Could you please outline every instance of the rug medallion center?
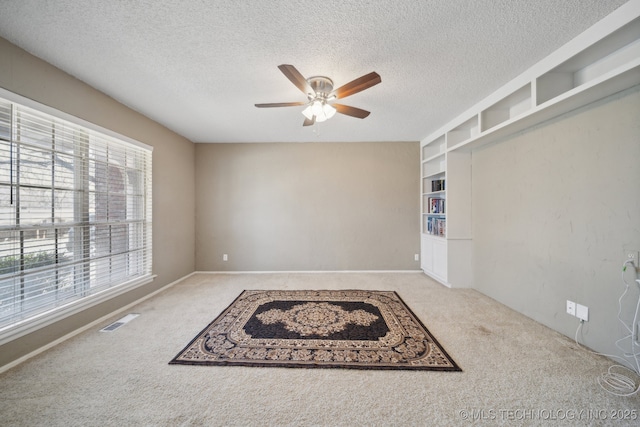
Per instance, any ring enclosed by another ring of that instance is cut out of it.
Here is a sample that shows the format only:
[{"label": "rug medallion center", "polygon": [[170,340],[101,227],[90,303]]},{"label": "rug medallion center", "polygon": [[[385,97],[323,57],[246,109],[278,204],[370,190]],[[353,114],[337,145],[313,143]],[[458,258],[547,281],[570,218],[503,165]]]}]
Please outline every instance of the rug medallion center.
[{"label": "rug medallion center", "polygon": [[377,316],[362,310],[346,311],[342,307],[325,302],[310,302],[302,304],[296,305],[287,310],[275,309],[271,309],[256,316],[264,325],[270,325],[278,323],[282,323],[287,330],[298,333],[302,336],[308,336],[312,335],[327,336],[333,333],[343,331],[350,324],[354,324],[362,326],[368,326],[379,318]]}]

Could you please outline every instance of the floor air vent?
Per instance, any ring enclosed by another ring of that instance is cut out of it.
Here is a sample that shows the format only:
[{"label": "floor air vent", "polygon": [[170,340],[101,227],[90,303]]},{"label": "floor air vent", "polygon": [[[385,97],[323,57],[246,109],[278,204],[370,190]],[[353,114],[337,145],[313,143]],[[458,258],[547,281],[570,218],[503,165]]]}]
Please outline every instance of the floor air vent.
[{"label": "floor air vent", "polygon": [[139,316],[139,314],[129,314],[124,317],[109,325],[100,330],[100,332],[112,332]]}]

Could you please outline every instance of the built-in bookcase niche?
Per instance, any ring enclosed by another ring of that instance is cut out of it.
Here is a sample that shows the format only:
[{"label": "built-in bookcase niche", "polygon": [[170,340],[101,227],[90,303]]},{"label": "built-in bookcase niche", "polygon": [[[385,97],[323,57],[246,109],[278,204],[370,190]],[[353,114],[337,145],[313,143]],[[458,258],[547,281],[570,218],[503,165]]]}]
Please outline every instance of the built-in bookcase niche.
[{"label": "built-in bookcase niche", "polygon": [[478,121],[478,116],[476,115],[470,119],[452,129],[446,134],[447,144],[447,148],[452,148],[459,144],[469,140],[475,137],[480,133],[480,129]]},{"label": "built-in bookcase niche", "polygon": [[504,123],[516,118],[522,114],[531,110],[532,106],[532,98],[531,83],[525,86],[486,109],[481,112],[481,129],[483,132]]},{"label": "built-in bookcase niche", "polygon": [[[427,177],[423,178],[423,194],[436,195],[439,197],[444,197],[445,188],[446,184],[446,173],[442,172],[437,174],[431,175]],[[437,193],[441,193],[441,195],[435,194]],[[427,212],[426,210],[422,212]]]},{"label": "built-in bookcase niche", "polygon": [[429,160],[425,161],[422,165],[423,169],[422,173],[423,177],[427,177],[439,174],[444,172],[446,167],[445,164],[445,156],[444,155],[436,157],[433,157]]},{"label": "built-in bookcase niche", "polygon": [[446,150],[445,137],[443,134],[442,136],[433,141],[428,144],[423,146],[422,151],[422,159],[427,160],[440,155],[444,154]]},{"label": "built-in bookcase niche", "polygon": [[538,78],[536,82],[536,104],[540,105],[583,85],[598,81],[610,73],[620,73],[624,72],[623,68],[637,68],[640,63],[640,17],[602,39]]},{"label": "built-in bookcase niche", "polygon": [[[443,173],[431,175],[423,178],[423,194],[426,194],[442,192],[444,195],[444,183],[446,179],[444,171]],[[434,181],[437,184],[433,184]],[[427,212],[425,209],[423,212]]]}]

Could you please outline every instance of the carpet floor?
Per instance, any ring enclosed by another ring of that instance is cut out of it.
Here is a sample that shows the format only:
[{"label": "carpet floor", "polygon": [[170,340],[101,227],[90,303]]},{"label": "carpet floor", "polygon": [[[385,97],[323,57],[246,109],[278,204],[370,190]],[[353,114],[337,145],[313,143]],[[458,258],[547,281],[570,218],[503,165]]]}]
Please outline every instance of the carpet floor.
[{"label": "carpet floor", "polygon": [[[638,426],[640,396],[622,398],[605,393],[597,383],[597,378],[608,369],[612,361],[579,348],[569,339],[471,289],[447,289],[419,273],[282,274],[196,274],[127,311],[141,315],[112,333],[103,333],[98,330],[127,314],[122,312],[105,322],[0,375],[0,425],[15,426],[369,426],[570,425]],[[459,372],[337,369],[287,369],[235,366],[198,367],[167,364],[188,341],[231,304],[244,289],[284,290],[339,289],[369,289],[396,291],[463,370]]]}]

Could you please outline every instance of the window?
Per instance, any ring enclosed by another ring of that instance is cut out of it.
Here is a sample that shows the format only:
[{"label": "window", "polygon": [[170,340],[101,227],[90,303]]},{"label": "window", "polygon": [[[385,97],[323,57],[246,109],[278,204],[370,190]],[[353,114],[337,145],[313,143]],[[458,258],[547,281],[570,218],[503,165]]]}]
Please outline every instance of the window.
[{"label": "window", "polygon": [[44,319],[104,294],[110,290],[139,284],[151,279],[151,148],[134,141],[105,132],[99,132],[94,125],[80,126],[80,119],[68,120],[43,112],[47,107],[35,109],[0,98],[0,334],[36,319]]}]

